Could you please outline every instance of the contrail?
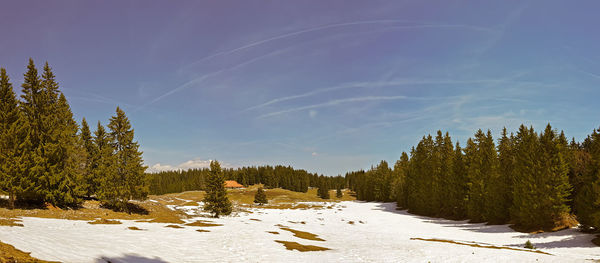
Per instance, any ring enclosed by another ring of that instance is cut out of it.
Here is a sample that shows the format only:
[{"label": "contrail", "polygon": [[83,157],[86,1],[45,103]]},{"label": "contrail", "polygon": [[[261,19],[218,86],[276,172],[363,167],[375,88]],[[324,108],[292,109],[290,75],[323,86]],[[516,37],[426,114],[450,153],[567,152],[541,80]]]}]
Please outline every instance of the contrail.
[{"label": "contrail", "polygon": [[345,103],[358,102],[366,101],[387,100],[394,100],[407,99],[407,96],[367,96],[365,97],[360,97],[341,99],[334,100],[324,103],[305,106],[270,113],[259,116],[258,118],[264,118],[279,115],[281,114],[317,108],[334,106]]},{"label": "contrail", "polygon": [[404,80],[384,82],[365,82],[347,83],[332,87],[319,89],[314,90],[306,93],[278,98],[273,99],[264,103],[244,109],[242,112],[248,111],[260,108],[273,104],[291,100],[301,98],[312,96],[318,94],[337,90],[353,88],[372,88],[392,86],[413,85],[458,84],[487,83],[506,81],[503,79],[480,79],[478,80]]},{"label": "contrail", "polygon": [[284,52],[291,48],[287,48],[281,49],[247,60],[232,67],[222,69],[212,72],[206,74],[193,79],[173,89],[145,104],[139,107],[134,111],[136,111],[155,103],[163,99],[164,98],[184,89],[188,88],[194,84],[200,83],[211,77],[219,74],[226,71],[230,71],[247,65],[255,62],[269,56],[277,55]]},{"label": "contrail", "polygon": [[[306,29],[284,34],[254,42],[230,50],[218,52],[200,59],[185,67],[187,68],[192,67],[207,60],[218,56],[231,54],[241,50],[256,46],[277,40],[283,39],[294,36],[317,31],[333,28],[351,26],[357,25],[376,24],[405,23],[422,23],[418,21],[404,20],[368,20],[364,21],[360,21],[341,23],[327,25]],[[469,25],[455,24],[457,25],[447,24],[424,23],[419,25],[406,26],[403,28],[421,28],[426,27],[449,28],[464,28],[474,30],[490,32],[495,31],[489,28]]]}]

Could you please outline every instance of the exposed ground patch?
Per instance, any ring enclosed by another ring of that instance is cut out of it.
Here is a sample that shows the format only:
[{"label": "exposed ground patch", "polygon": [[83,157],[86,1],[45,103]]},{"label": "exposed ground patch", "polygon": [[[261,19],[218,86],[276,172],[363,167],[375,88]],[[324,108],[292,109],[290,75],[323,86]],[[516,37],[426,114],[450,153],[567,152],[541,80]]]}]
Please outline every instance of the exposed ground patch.
[{"label": "exposed ground patch", "polygon": [[30,253],[19,250],[14,247],[14,246],[0,242],[0,262],[5,263],[21,262],[38,263],[48,263],[52,261],[46,261],[37,259],[30,256]]},{"label": "exposed ground patch", "polygon": [[132,230],[141,231],[146,229],[141,229],[135,226],[131,226],[127,228],[130,230]]},{"label": "exposed ground patch", "polygon": [[286,241],[276,240],[274,241],[280,243],[285,246],[287,250],[297,250],[301,252],[318,251],[322,251],[331,250],[328,248],[311,245],[303,245],[296,242]]},{"label": "exposed ground patch", "polygon": [[113,220],[102,218],[101,219],[97,219],[93,221],[88,222],[88,224],[122,224],[121,222],[117,220]]},{"label": "exposed ground patch", "polygon": [[178,225],[174,225],[172,224],[170,225],[166,225],[165,227],[173,228],[178,229],[185,228],[183,227]]},{"label": "exposed ground patch", "polygon": [[13,218],[0,218],[0,225],[5,226],[16,226],[23,227],[23,224],[19,223],[21,220]]},{"label": "exposed ground patch", "polygon": [[210,221],[203,220],[200,220],[190,223],[184,225],[188,226],[192,226],[207,227],[222,226],[222,224],[213,223]]},{"label": "exposed ground patch", "polygon": [[209,230],[199,229],[195,230],[198,232],[211,232]]},{"label": "exposed ground patch", "polygon": [[280,226],[280,229],[291,232],[293,233],[295,237],[301,238],[304,239],[318,241],[325,241],[325,240],[318,237],[318,235],[303,231],[301,231],[297,230],[282,226]]},{"label": "exposed ground patch", "polygon": [[279,232],[275,231],[267,231],[267,233],[274,234],[279,234]]},{"label": "exposed ground patch", "polygon": [[434,239],[414,238],[409,238],[412,240],[416,240],[427,241],[436,242],[449,243],[453,244],[469,246],[473,247],[482,248],[499,249],[503,249],[519,251],[538,253],[548,255],[552,255],[552,254],[545,252],[537,250],[526,249],[522,249],[509,247],[486,245],[474,243],[468,243],[450,240],[438,239]]}]

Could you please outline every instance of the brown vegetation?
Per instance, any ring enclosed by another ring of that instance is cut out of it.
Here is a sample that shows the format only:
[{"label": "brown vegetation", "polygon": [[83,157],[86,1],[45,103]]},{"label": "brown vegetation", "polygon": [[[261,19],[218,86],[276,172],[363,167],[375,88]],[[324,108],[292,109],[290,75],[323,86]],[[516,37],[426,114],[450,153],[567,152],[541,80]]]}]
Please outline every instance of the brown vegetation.
[{"label": "brown vegetation", "polygon": [[135,226],[131,226],[127,228],[130,230],[136,230],[141,231],[139,230],[144,230],[146,229],[141,229]]},{"label": "brown vegetation", "polygon": [[30,256],[30,253],[24,252],[15,248],[14,246],[0,242],[0,263],[14,263],[18,262],[39,263],[49,263],[52,261],[46,261],[37,259]]},{"label": "brown vegetation", "polygon": [[212,223],[212,221],[202,220],[197,220],[197,221],[190,223],[184,224],[187,226],[192,226],[207,227],[222,226],[222,224]]},{"label": "brown vegetation", "polygon": [[164,226],[166,227],[178,229],[184,228],[184,227],[177,225],[172,224]]},{"label": "brown vegetation", "polygon": [[325,241],[324,239],[318,238],[318,235],[307,232],[296,230],[286,227],[282,226],[281,225],[280,229],[291,232],[295,235],[293,236],[300,238],[309,240],[320,241]]},{"label": "brown vegetation", "polygon": [[280,243],[285,246],[287,250],[297,250],[301,252],[318,251],[322,251],[331,250],[328,248],[311,245],[303,245],[296,242],[286,241],[276,240],[274,241]]},{"label": "brown vegetation", "polygon": [[486,245],[474,243],[466,243],[457,241],[440,239],[433,239],[413,238],[409,238],[412,240],[430,241],[435,242],[451,243],[452,244],[462,245],[480,248],[502,249],[513,250],[518,251],[531,252],[549,255],[553,255],[546,252],[541,251],[537,250],[525,249],[516,248],[508,247],[503,247],[490,245]]},{"label": "brown vegetation", "polygon": [[19,223],[17,223],[21,221],[21,220],[13,218],[0,218],[0,225],[5,226],[16,226],[23,227],[23,224]]},{"label": "brown vegetation", "polygon": [[117,220],[113,220],[102,218],[101,219],[97,219],[93,221],[88,222],[88,224],[122,224],[121,222]]}]

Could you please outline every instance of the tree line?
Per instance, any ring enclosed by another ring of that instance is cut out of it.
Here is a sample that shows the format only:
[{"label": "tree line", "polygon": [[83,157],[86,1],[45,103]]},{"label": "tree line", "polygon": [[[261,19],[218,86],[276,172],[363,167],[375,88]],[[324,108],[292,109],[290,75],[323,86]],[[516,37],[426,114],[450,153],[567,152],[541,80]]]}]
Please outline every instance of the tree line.
[{"label": "tree line", "polygon": [[32,59],[30,58],[21,88],[20,100],[16,95],[5,69],[0,67],[0,190],[9,196],[9,206],[14,209],[15,203],[38,204],[48,203],[58,207],[78,207],[84,199],[94,197],[99,199],[106,205],[118,208],[125,208],[129,199],[144,199],[148,193],[144,175],[145,169],[138,143],[134,141],[134,131],[124,112],[117,106],[115,117],[111,117],[107,125],[108,130],[99,122],[93,135],[84,117],[80,126],[74,119],[69,103],[61,91],[50,66],[46,63],[40,76]]},{"label": "tree line", "polygon": [[[277,166],[264,165],[266,166],[255,166],[247,167],[222,169],[225,180],[234,180],[245,186],[257,184],[263,184],[265,188],[280,188],[298,192],[307,192],[310,187],[315,187],[331,189],[345,186],[345,178],[342,176],[330,177],[307,172],[301,169],[296,169],[290,166],[275,165]],[[150,194],[161,194],[172,193],[195,190],[207,190],[207,179],[211,170],[207,168],[201,169],[192,169],[184,170],[164,171],[156,173],[147,173],[147,177]]]},{"label": "tree line", "polygon": [[478,130],[473,137],[468,139],[463,149],[458,142],[454,143],[449,134],[438,131],[435,138],[430,135],[424,136],[416,147],[411,148],[410,154],[402,153],[400,158],[391,168],[385,160],[367,171],[355,171],[346,174],[346,181],[359,200],[372,201],[397,202],[397,206],[414,214],[455,219],[469,219],[474,222],[488,222],[494,224],[511,223],[524,229],[551,229],[568,224],[574,214],[583,228],[600,230],[600,130],[595,130],[581,144],[574,141],[568,142],[563,132],[556,131],[548,124],[544,131],[538,133],[532,128],[521,125],[517,132],[509,134],[505,128],[496,143],[489,131]]}]

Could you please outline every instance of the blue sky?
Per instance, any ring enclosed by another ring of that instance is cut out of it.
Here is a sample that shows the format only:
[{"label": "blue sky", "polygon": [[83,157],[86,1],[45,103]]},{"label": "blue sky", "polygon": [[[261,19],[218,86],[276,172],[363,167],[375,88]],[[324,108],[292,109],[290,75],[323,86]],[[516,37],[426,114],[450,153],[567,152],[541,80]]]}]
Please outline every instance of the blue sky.
[{"label": "blue sky", "polygon": [[600,124],[600,43],[599,1],[416,1],[12,1],[3,3],[0,12],[0,66],[5,67],[16,87],[20,86],[28,57],[33,58],[40,67],[48,60],[78,120],[84,117],[94,125],[99,120],[105,124],[118,105],[124,109],[132,122],[147,165],[155,170],[206,166],[208,160],[217,159],[229,166],[265,164],[284,164],[331,176],[368,167],[383,159],[393,162],[417,143],[424,134],[445,130],[462,143],[479,128],[491,129],[496,137],[503,125],[514,131],[522,122],[540,129],[548,122],[580,141]]}]

